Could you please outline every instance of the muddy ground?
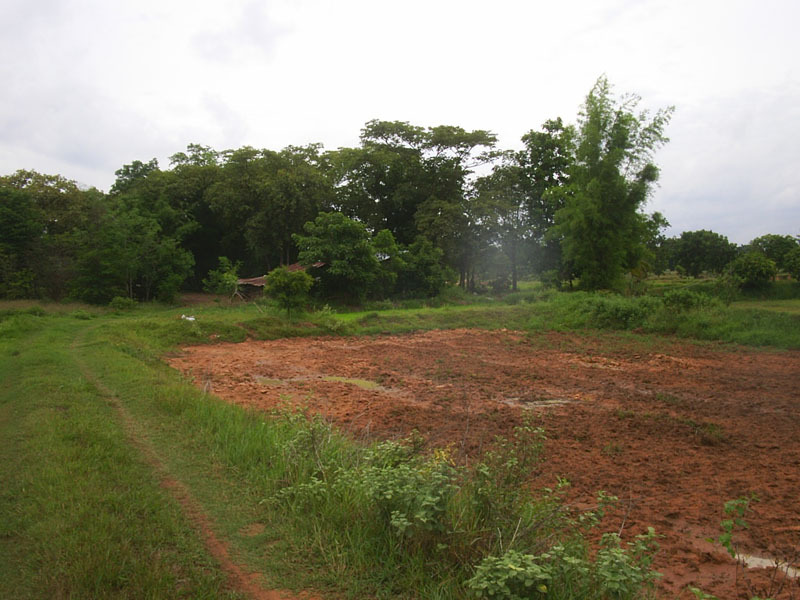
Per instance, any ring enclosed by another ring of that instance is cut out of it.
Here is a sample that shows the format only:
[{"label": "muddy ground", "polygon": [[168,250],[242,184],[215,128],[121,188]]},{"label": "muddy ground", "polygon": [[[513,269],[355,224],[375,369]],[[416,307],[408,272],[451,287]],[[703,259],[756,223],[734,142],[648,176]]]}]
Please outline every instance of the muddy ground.
[{"label": "muddy ground", "polygon": [[795,555],[800,548],[800,352],[762,351],[718,344],[695,344],[631,336],[549,333],[530,336],[521,332],[458,330],[365,338],[291,339],[191,347],[169,363],[192,378],[195,383],[236,404],[265,410],[291,402],[327,417],[359,437],[398,438],[417,428],[434,446],[447,445],[465,461],[475,457],[498,434],[506,434],[520,421],[522,410],[534,411],[547,433],[546,460],[533,478],[533,486],[552,486],[560,475],[571,482],[570,502],[589,505],[599,489],[620,497],[620,507],[606,524],[610,531],[623,527],[623,537],[641,533],[650,524],[663,536],[655,567],[664,574],[660,584],[665,597],[690,598],[686,585],[700,586],[722,598],[747,597],[746,579],[752,581],[754,596],[767,585],[764,573],[737,574],[732,560],[705,539],[718,536],[724,501],[753,493],[759,497],[747,519],[752,528],[739,535],[742,549],[750,554],[769,557]]}]

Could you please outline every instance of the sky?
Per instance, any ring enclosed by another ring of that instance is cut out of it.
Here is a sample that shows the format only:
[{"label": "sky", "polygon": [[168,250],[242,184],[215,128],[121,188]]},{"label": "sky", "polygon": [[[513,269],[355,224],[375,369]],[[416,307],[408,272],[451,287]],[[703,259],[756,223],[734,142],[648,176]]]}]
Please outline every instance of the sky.
[{"label": "sky", "polygon": [[740,244],[767,233],[800,235],[800,35],[800,3],[795,0],[479,0],[225,0],[0,0],[0,81],[0,176],[23,168],[66,177],[108,191],[122,165],[157,158],[162,168],[169,168],[169,157],[194,142],[222,150],[246,146],[274,149],[320,142],[328,149],[358,145],[360,129],[371,119],[407,121],[420,126],[452,125],[495,132],[499,149],[521,148],[521,135],[556,116],[575,123],[586,95],[600,75],[607,76],[617,94],[638,93],[642,109],[676,108],[666,132],[671,141],[655,155],[662,177],[646,209],[663,213],[672,225],[666,234],[709,228]]}]

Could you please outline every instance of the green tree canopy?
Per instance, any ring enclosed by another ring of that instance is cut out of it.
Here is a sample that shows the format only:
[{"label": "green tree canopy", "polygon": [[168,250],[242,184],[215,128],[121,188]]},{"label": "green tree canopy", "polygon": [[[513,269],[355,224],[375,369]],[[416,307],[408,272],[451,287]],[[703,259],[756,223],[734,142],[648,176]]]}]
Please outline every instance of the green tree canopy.
[{"label": "green tree canopy", "polygon": [[697,278],[702,272],[722,273],[727,265],[737,256],[737,246],[728,241],[727,237],[709,230],[684,231],[677,240],[676,246],[673,250],[675,263],[685,269],[687,274]]},{"label": "green tree canopy", "polygon": [[783,270],[787,270],[786,258],[789,253],[800,245],[797,239],[789,235],[766,234],[752,240],[748,245],[751,250],[760,252],[773,261],[774,261],[778,268]]},{"label": "green tree canopy", "polygon": [[368,230],[364,224],[349,218],[339,212],[323,213],[319,214],[313,222],[307,222],[304,227],[305,235],[295,233],[293,237],[299,249],[299,263],[311,267],[316,263],[323,263],[321,267],[312,269],[311,274],[319,278],[322,290],[329,295],[354,298],[360,300],[366,296],[377,279],[380,269],[380,264]]}]

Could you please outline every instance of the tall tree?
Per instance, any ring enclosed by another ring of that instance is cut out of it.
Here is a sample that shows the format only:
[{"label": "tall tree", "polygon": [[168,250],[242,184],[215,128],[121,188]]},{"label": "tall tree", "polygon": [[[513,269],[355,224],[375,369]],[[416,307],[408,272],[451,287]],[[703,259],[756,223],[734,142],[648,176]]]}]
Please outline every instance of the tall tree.
[{"label": "tall tree", "polygon": [[225,255],[243,261],[246,271],[266,272],[276,265],[293,263],[297,256],[297,249],[291,235],[302,231],[303,225],[333,203],[333,187],[322,165],[319,145],[305,147],[288,147],[278,152],[247,147],[224,153],[224,161],[219,179],[209,192],[209,202],[213,210],[221,217],[225,230],[222,246]]},{"label": "tall tree", "polygon": [[98,220],[105,210],[105,195],[95,188],[80,189],[77,183],[58,175],[49,175],[27,170],[20,170],[12,175],[0,178],[0,186],[18,190],[27,197],[27,204],[40,220],[39,233],[26,248],[24,266],[27,295],[57,299],[64,297],[68,292],[70,281],[74,273],[77,248],[75,240],[81,237],[90,225]]},{"label": "tall tree", "polygon": [[487,159],[486,154],[495,144],[496,138],[492,133],[482,130],[468,131],[456,126],[419,127],[406,122],[373,120],[367,123],[361,132],[361,146],[328,153],[336,181],[336,208],[345,214],[362,222],[373,232],[388,228],[400,244],[410,245],[421,233],[444,251],[445,260],[462,272],[462,282],[466,282],[477,245],[470,192],[470,179],[474,168]]},{"label": "tall tree", "polygon": [[643,245],[644,230],[640,213],[658,176],[658,169],[652,161],[654,152],[667,141],[664,130],[672,114],[672,108],[659,110],[651,117],[646,111],[635,113],[640,98],[631,95],[615,98],[606,77],[600,77],[586,98],[580,118],[575,161],[570,170],[569,194],[563,207],[555,215],[554,234],[561,236],[565,258],[573,263],[583,288],[592,289],[617,287],[626,269],[633,268],[629,258],[637,255],[636,247]]},{"label": "tall tree", "polygon": [[526,210],[531,228],[531,238],[533,242],[533,253],[531,258],[535,272],[541,273],[545,271],[564,271],[561,258],[561,245],[557,236],[548,234],[555,224],[555,215],[565,204],[567,196],[564,192],[569,182],[569,172],[575,157],[575,130],[573,126],[564,124],[561,118],[545,121],[540,131],[531,130],[521,138],[525,146],[522,151],[516,154],[515,159],[520,168],[525,196]]}]

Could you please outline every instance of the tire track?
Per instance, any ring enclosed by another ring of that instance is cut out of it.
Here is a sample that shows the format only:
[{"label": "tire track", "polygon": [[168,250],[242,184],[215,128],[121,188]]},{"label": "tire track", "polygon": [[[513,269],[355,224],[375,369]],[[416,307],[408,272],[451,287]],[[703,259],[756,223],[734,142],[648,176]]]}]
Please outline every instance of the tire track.
[{"label": "tire track", "polygon": [[[157,475],[161,487],[167,490],[180,507],[189,522],[200,536],[206,549],[215,559],[226,576],[229,588],[253,600],[298,600],[286,592],[267,589],[261,584],[262,575],[249,572],[232,560],[227,543],[215,534],[212,520],[185,484],[171,475],[154,448],[148,441],[138,424],[125,407],[114,391],[101,381],[77,351],[83,344],[86,336],[95,326],[84,329],[77,334],[70,345],[72,357],[85,380],[93,386],[97,392],[117,413],[127,440],[139,453],[144,461]],[[308,596],[304,596],[306,600],[311,600]]]}]

